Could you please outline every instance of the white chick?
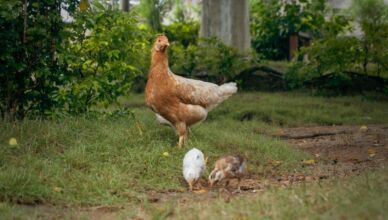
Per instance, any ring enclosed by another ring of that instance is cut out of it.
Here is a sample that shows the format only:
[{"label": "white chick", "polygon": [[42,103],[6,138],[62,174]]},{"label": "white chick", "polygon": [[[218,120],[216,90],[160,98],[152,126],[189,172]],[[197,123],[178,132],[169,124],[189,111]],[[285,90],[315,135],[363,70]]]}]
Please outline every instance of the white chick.
[{"label": "white chick", "polygon": [[[215,184],[225,179],[231,179],[236,178],[238,181],[237,190],[235,191],[240,192],[240,184],[241,180],[246,173],[246,165],[245,161],[243,157],[239,155],[235,155],[237,156],[226,156],[221,158],[216,161],[215,166],[215,167],[209,176],[209,183],[211,187]],[[229,181],[226,181],[226,187],[229,183]]]},{"label": "white chick", "polygon": [[183,175],[189,186],[190,191],[192,191],[194,186],[203,174],[206,168],[206,162],[205,164],[204,154],[199,150],[195,148],[193,148],[185,154],[183,161]]}]

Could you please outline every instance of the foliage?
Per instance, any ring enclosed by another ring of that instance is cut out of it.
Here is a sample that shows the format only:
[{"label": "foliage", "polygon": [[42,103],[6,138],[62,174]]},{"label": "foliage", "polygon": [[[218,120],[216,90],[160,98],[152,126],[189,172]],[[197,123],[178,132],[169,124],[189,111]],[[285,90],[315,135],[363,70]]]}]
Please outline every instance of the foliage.
[{"label": "foliage", "polygon": [[337,90],[336,94],[341,94],[340,89],[350,83],[351,84],[350,78],[343,74],[344,72],[354,68],[356,62],[359,58],[359,47],[357,38],[350,36],[342,36],[338,37],[331,37],[327,39],[315,40],[310,48],[305,48],[300,52],[303,54],[307,54],[309,60],[307,63],[299,62],[291,63],[285,75],[285,79],[288,86],[291,89],[301,88],[305,86],[305,83],[327,74],[334,74],[327,83],[327,85],[321,85],[321,88],[325,87]]},{"label": "foliage", "polygon": [[281,21],[276,15],[280,9],[280,1],[273,1],[269,2],[260,0],[258,1],[252,1],[251,8],[251,17],[250,26],[252,41],[252,46],[258,53],[262,54],[264,58],[268,59],[279,60],[287,58],[288,49],[288,45],[287,36],[282,34],[281,33],[280,25]]},{"label": "foliage", "polygon": [[388,56],[388,5],[385,4],[383,0],[361,0],[357,1],[354,1],[352,6],[353,12],[353,16],[360,25],[363,34],[360,41],[360,45],[362,48],[362,55],[363,62],[362,64],[364,73],[368,74],[368,63],[373,63],[378,66],[377,73],[379,75],[382,69],[388,70],[388,62],[387,64]]},{"label": "foliage", "polygon": [[360,51],[357,38],[352,36],[339,36],[326,39],[318,40],[314,42],[311,47],[301,51],[307,54],[310,61],[307,68],[314,67],[315,76],[318,75],[318,76],[322,75],[326,73],[337,72],[343,72],[353,68],[358,59]]},{"label": "foliage", "polygon": [[[321,38],[313,41],[311,47],[302,49],[300,53],[308,56],[308,62],[303,65],[299,63],[292,64],[288,72],[285,77],[290,88],[302,87],[307,82],[315,78],[324,76],[327,79],[318,87],[332,90],[335,94],[340,94],[348,88],[354,86],[354,89],[360,89],[354,79],[349,76],[350,72],[378,75],[384,71],[388,71],[386,62],[388,54],[388,7],[382,1],[376,0],[365,0],[361,1],[356,1],[352,7],[353,12],[353,18],[348,18],[338,14],[332,15],[330,19],[323,24],[321,31]],[[345,34],[352,31],[350,24],[351,19],[357,21],[360,25],[362,33],[359,37],[347,34]],[[327,74],[331,74],[331,76],[325,76]]]},{"label": "foliage", "polygon": [[66,65],[66,73],[63,77],[68,83],[59,89],[58,99],[70,113],[86,112],[92,104],[99,102],[109,102],[113,101],[120,95],[126,94],[131,87],[133,79],[139,74],[146,71],[148,62],[149,50],[147,46],[148,36],[144,30],[139,29],[133,15],[116,10],[108,10],[102,5],[96,2],[90,11],[80,12],[75,16],[75,20],[69,27],[69,37],[63,50],[61,51],[60,58]]},{"label": "foliage", "polygon": [[197,44],[199,31],[199,23],[197,22],[191,21],[193,22],[176,22],[169,25],[167,25],[163,26],[164,33],[165,33],[169,40],[169,41],[174,42],[178,42],[184,46],[186,48],[191,44]]},{"label": "foliage", "polygon": [[171,8],[172,6],[172,0],[142,0],[136,10],[138,11],[141,16],[145,19],[145,23],[150,27],[152,31],[157,33],[162,31],[162,27],[161,23],[164,16]]},{"label": "foliage", "polygon": [[254,53],[247,53],[245,54],[241,53],[235,48],[226,45],[216,38],[203,38],[205,39],[200,39],[197,45],[191,44],[186,48],[178,43],[174,43],[170,49],[170,66],[174,72],[192,76],[206,75],[218,83],[223,83],[233,78],[245,68],[247,68],[255,59]]},{"label": "foliage", "polygon": [[314,1],[303,0],[296,4],[292,1],[260,0],[251,0],[251,24],[252,46],[267,59],[276,60],[286,59],[288,55],[288,38],[290,34],[297,33],[301,31],[306,32],[310,32],[314,34],[319,34],[319,30],[324,22],[325,2],[324,0]]},{"label": "foliage", "polygon": [[176,22],[183,23],[184,23],[186,19],[185,18],[184,8],[184,4],[183,0],[174,0],[174,5],[175,5],[173,13],[174,13],[174,17]]},{"label": "foliage", "polygon": [[[48,116],[65,110],[69,113],[86,112],[90,106],[99,102],[108,103],[114,101],[117,96],[127,93],[135,76],[148,70],[149,62],[149,36],[147,31],[138,26],[138,22],[133,14],[124,13],[117,10],[109,10],[107,6],[96,1],[84,11],[74,11],[78,6],[78,1],[48,1],[28,1],[26,13],[22,10],[23,6],[21,2],[7,1],[1,1],[1,45],[3,49],[0,54],[1,63],[0,82],[0,108],[1,116],[13,119],[22,118],[27,114],[31,116]],[[68,11],[74,18],[71,23],[65,24],[62,20],[60,12],[61,7]]]},{"label": "foliage", "polygon": [[60,13],[61,7],[71,13],[75,10],[76,0],[68,0],[56,1],[52,0],[42,1],[14,1],[2,0],[0,3],[0,35],[1,41],[0,45],[1,49],[0,56],[0,110],[1,116],[13,119],[16,118],[23,118],[27,113],[38,114],[45,114],[46,111],[54,108],[57,104],[53,97],[59,88],[63,83],[61,79],[61,66],[57,59],[58,48],[61,46],[64,33],[64,24],[62,21]]}]

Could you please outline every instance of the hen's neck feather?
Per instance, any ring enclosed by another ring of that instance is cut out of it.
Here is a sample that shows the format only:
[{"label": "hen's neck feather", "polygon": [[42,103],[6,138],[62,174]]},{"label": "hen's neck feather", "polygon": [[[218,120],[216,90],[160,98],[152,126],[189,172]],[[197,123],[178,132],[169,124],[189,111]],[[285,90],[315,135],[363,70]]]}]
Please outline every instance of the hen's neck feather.
[{"label": "hen's neck feather", "polygon": [[168,61],[167,52],[165,51],[161,52],[155,51],[157,50],[152,50],[152,56],[151,65],[151,69],[153,69],[158,68],[156,69],[160,71],[151,71],[151,75],[153,73],[160,73],[158,74],[168,73]]}]

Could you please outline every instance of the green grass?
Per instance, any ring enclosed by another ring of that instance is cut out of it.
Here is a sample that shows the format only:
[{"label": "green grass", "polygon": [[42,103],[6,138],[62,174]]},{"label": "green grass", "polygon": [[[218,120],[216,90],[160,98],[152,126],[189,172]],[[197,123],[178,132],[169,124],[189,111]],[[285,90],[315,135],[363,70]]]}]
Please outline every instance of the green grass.
[{"label": "green grass", "polygon": [[358,96],[348,97],[337,97],[331,98],[307,96],[299,93],[243,93],[233,97],[230,101],[224,104],[219,108],[214,110],[208,119],[212,120],[214,119],[221,120],[224,118],[231,118],[235,120],[247,120],[250,118],[258,123],[265,123],[272,126],[285,126],[290,127],[294,126],[325,125],[360,124],[367,123],[371,124],[380,123],[388,123],[388,101],[380,101],[365,97]]},{"label": "green grass", "polygon": [[[145,191],[153,190],[185,190],[181,176],[181,160],[188,149],[196,147],[202,150],[208,158],[208,173],[217,157],[231,153],[241,153],[247,157],[252,174],[265,175],[272,168],[266,164],[273,160],[284,161],[279,169],[286,170],[300,169],[300,160],[309,157],[304,153],[291,148],[283,141],[261,135],[256,131],[273,131],[281,126],[388,123],[388,102],[360,97],[342,97],[334,98],[312,97],[297,93],[240,93],[224,103],[209,114],[208,120],[193,128],[188,146],[180,150],[176,149],[177,137],[170,127],[158,125],[152,112],[144,107],[142,95],[133,95],[120,101],[122,105],[130,107],[133,111],[135,117],[123,116],[116,119],[96,119],[84,116],[68,117],[52,120],[28,120],[14,123],[0,122],[0,201],[6,202],[2,210],[11,210],[14,203],[31,204],[84,205],[106,205],[135,204],[144,200]],[[8,146],[8,140],[14,136],[18,142],[17,146]],[[162,152],[169,152],[170,156],[164,157]]]},{"label": "green grass", "polygon": [[[126,219],[138,217],[148,219],[163,219],[167,218],[174,219],[381,219],[385,219],[388,214],[387,206],[388,202],[388,188],[386,184],[388,177],[387,168],[380,168],[379,170],[359,176],[336,180],[305,184],[284,188],[270,188],[266,190],[248,195],[232,197],[228,200],[226,194],[221,194],[216,198],[183,203],[170,199],[163,203],[153,204],[146,201],[136,205],[128,204],[118,211],[106,216],[100,213],[99,217],[105,217],[109,219]],[[46,219],[50,218],[63,219],[86,219],[94,215],[73,207],[64,208],[58,207],[46,207],[42,206],[34,207],[23,206],[6,203],[0,203],[0,216],[4,219]]]}]

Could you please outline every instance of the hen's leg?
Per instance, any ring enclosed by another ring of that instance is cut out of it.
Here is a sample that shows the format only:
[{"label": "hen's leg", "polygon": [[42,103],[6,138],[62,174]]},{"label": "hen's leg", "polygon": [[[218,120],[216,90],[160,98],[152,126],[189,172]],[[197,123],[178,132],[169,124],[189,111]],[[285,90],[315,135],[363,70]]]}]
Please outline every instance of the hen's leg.
[{"label": "hen's leg", "polygon": [[184,136],[179,136],[178,148],[182,148],[182,147],[184,144],[185,143]]},{"label": "hen's leg", "polygon": [[176,127],[179,137],[178,147],[180,148],[186,143],[187,135],[187,128],[185,123],[178,123]]},{"label": "hen's leg", "polygon": [[191,136],[192,132],[190,127],[187,127],[187,137]]}]

